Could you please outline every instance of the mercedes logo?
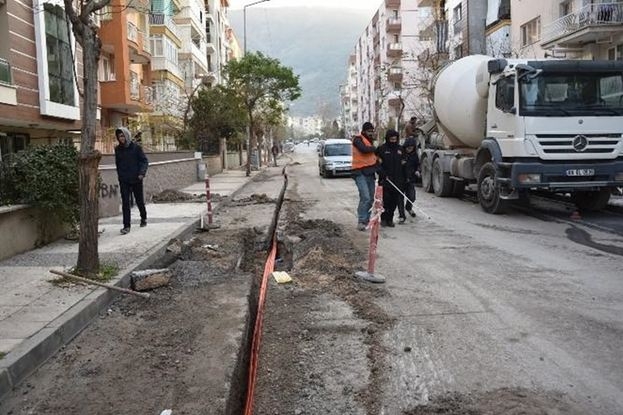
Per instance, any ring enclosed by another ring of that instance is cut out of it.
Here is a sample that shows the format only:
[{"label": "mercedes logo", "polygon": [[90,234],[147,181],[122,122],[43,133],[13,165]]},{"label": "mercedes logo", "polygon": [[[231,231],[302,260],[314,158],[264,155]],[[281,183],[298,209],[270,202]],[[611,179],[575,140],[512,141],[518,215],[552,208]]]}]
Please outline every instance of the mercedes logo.
[{"label": "mercedes logo", "polygon": [[572,144],[573,147],[576,152],[581,152],[585,150],[587,150],[586,149],[588,145],[588,139],[583,135],[579,135],[575,137],[574,138]]}]

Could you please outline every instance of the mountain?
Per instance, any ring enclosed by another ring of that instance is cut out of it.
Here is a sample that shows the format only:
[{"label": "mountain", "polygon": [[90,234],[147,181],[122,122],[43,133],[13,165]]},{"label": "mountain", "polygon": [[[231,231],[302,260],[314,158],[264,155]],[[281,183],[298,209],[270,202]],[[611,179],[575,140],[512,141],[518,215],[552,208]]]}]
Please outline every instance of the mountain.
[{"label": "mountain", "polygon": [[[324,113],[332,119],[339,114],[339,85],[345,82],[349,55],[353,52],[356,43],[372,16],[369,12],[353,9],[315,8],[305,7],[272,8],[250,7],[246,13],[247,51],[258,50],[271,57],[276,58],[284,65],[292,68],[295,74],[299,75],[303,94],[299,99],[290,104],[290,114],[296,116],[308,116]],[[230,22],[242,46],[244,42],[243,10],[229,10]]]}]

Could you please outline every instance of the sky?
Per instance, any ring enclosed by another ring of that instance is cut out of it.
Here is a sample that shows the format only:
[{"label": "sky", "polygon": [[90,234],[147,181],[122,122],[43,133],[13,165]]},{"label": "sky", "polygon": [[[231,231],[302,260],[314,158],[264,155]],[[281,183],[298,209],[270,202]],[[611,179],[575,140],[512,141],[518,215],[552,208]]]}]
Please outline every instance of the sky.
[{"label": "sky", "polygon": [[[258,4],[251,7],[320,7],[343,8],[349,8],[374,11],[378,9],[383,0],[271,0],[266,2]],[[254,2],[256,0],[230,0],[230,9],[241,9],[246,5]]]}]

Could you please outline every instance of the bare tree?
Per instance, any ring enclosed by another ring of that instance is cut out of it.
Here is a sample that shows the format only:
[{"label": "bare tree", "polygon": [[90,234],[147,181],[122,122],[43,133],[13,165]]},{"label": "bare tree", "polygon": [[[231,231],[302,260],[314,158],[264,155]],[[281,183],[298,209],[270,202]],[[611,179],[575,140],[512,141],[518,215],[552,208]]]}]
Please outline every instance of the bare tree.
[{"label": "bare tree", "polygon": [[98,28],[94,20],[95,13],[109,4],[111,0],[64,0],[65,12],[71,24],[73,33],[77,41],[81,45],[83,54],[83,71],[82,128],[79,164],[80,220],[80,232],[77,271],[84,275],[96,275],[99,271],[98,234],[98,167],[101,157],[101,153],[95,149],[97,118],[98,66],[102,44],[98,32]]}]

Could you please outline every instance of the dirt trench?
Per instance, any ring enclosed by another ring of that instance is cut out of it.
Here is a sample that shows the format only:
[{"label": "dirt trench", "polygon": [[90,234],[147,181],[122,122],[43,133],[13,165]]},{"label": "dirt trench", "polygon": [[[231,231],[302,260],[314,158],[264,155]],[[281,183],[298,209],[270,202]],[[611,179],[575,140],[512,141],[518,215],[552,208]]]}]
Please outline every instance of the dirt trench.
[{"label": "dirt trench", "polygon": [[380,414],[382,390],[387,374],[387,354],[382,342],[382,337],[395,321],[377,305],[377,300],[387,294],[381,286],[362,282],[354,278],[355,270],[365,269],[367,253],[354,245],[351,236],[340,225],[328,220],[306,220],[300,218],[305,211],[305,202],[299,202],[295,188],[290,190],[281,212],[277,233],[279,242],[276,269],[287,271],[295,281],[288,285],[279,285],[272,281],[269,286],[255,402],[255,414]]},{"label": "dirt trench", "polygon": [[[165,409],[173,408],[175,414],[237,414],[241,412],[243,399],[246,389],[247,349],[237,350],[239,344],[248,344],[257,293],[256,278],[252,277],[265,261],[266,234],[253,228],[241,228],[236,230],[224,229],[195,234],[189,241],[171,241],[182,250],[171,265],[171,255],[162,257],[156,267],[169,265],[174,275],[170,286],[152,291],[152,298],[147,300],[125,297],[117,299],[71,343],[65,347],[15,390],[0,405],[0,415],[36,415],[159,414]],[[246,320],[247,324],[236,331],[230,330]],[[234,363],[233,378],[227,376]]]}]

